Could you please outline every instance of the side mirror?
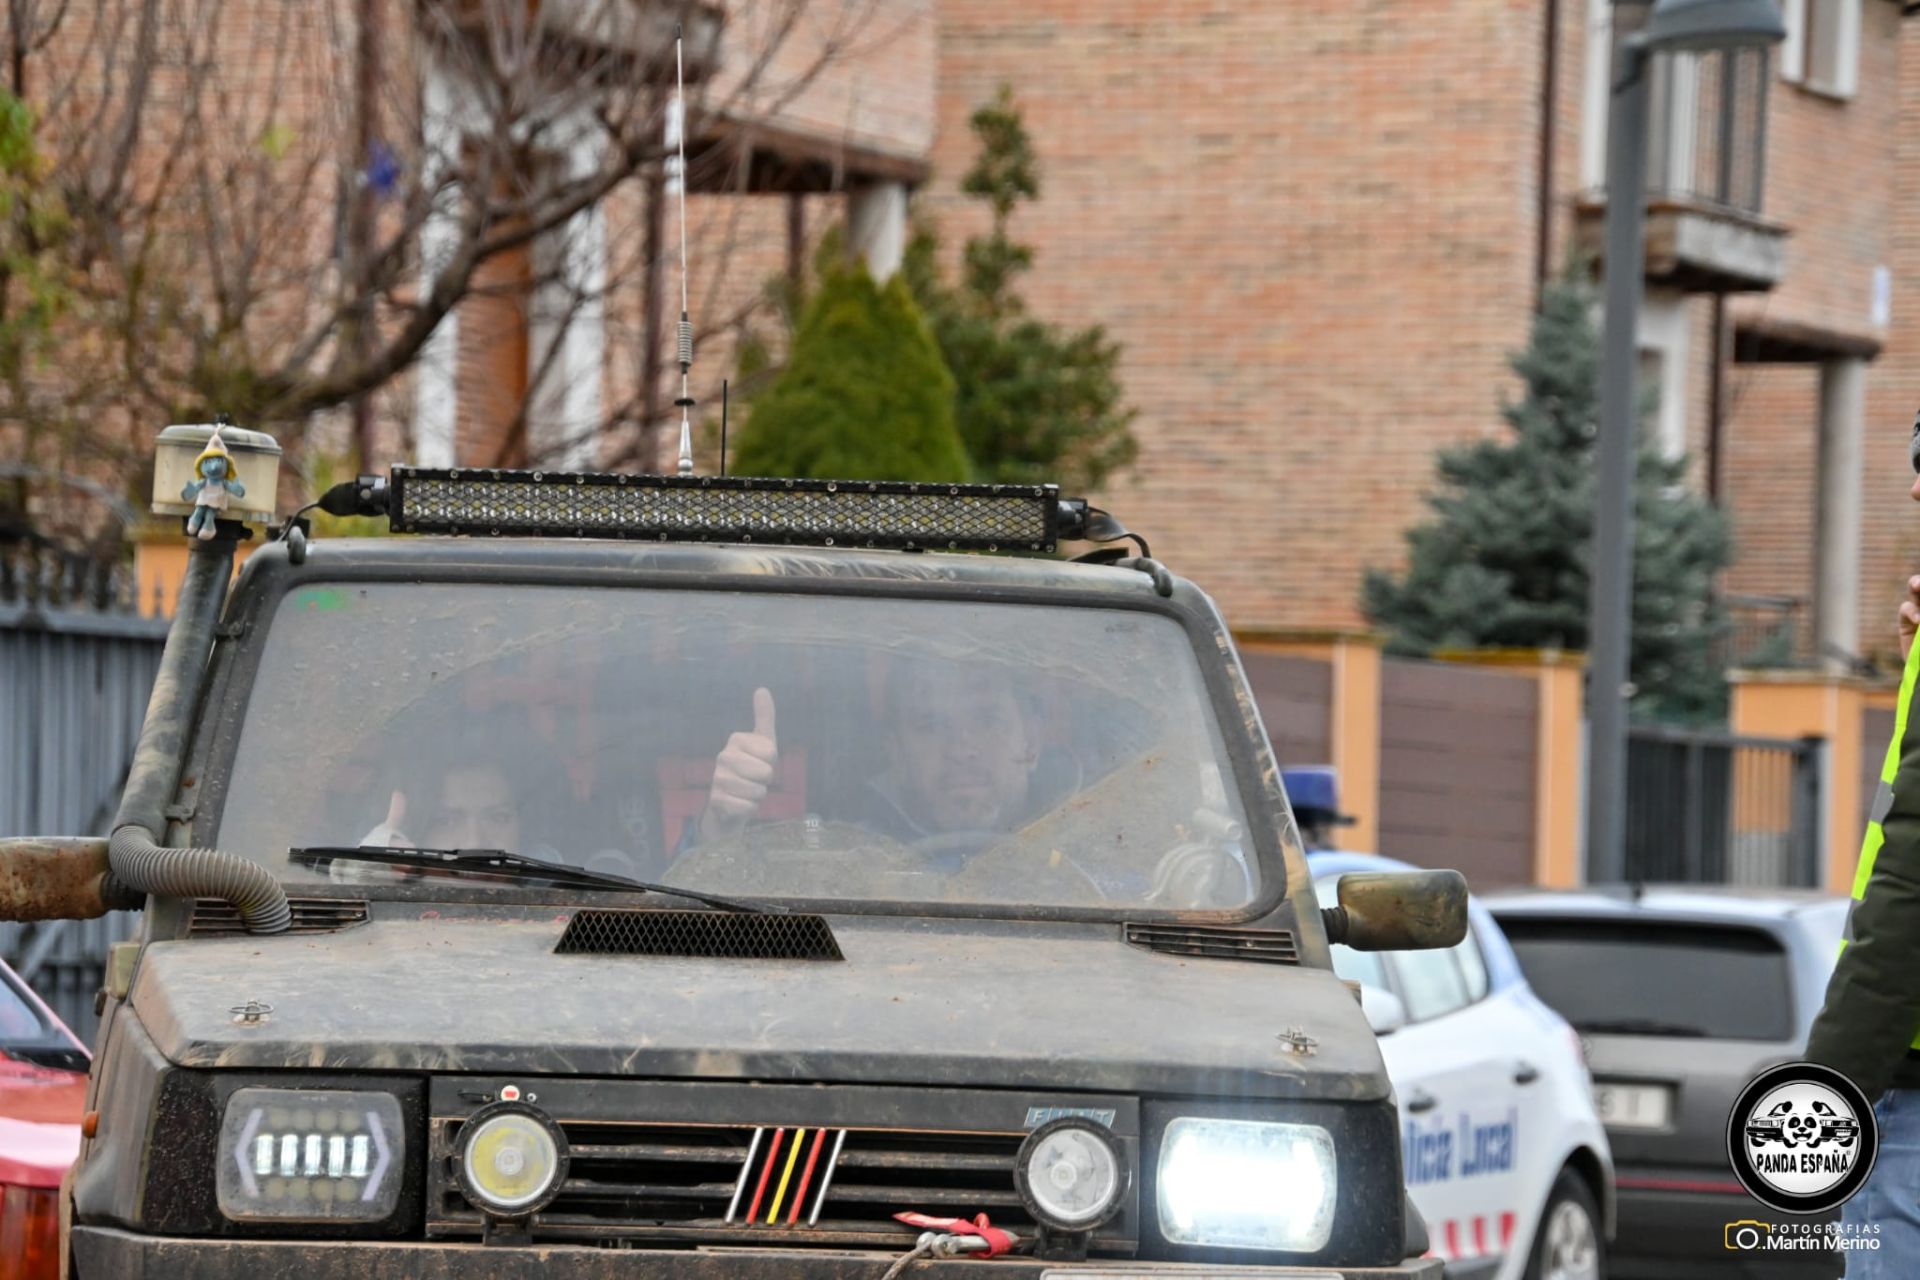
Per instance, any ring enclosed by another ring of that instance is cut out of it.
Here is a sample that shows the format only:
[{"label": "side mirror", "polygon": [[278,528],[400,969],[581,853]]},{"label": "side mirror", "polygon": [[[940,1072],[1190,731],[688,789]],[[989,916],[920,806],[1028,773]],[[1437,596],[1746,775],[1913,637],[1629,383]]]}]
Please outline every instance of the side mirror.
[{"label": "side mirror", "polygon": [[1353,873],[1342,876],[1337,889],[1338,906],[1322,910],[1329,943],[1342,943],[1359,951],[1387,951],[1440,949],[1455,946],[1465,938],[1468,927],[1468,888],[1464,877],[1455,870]]},{"label": "side mirror", "polygon": [[1362,985],[1360,995],[1363,1011],[1371,1028],[1377,1036],[1385,1036],[1403,1027],[1408,1020],[1403,1002],[1397,995],[1383,988],[1370,985]]}]

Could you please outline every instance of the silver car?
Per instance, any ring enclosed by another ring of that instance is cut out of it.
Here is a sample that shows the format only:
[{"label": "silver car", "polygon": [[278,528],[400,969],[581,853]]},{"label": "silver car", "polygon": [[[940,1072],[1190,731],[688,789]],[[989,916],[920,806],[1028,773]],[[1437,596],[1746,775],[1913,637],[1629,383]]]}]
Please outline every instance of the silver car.
[{"label": "silver car", "polygon": [[1503,927],[1533,990],[1572,1023],[1582,1038],[1617,1168],[1618,1230],[1610,1274],[1619,1277],[1807,1277],[1839,1275],[1837,1255],[1821,1252],[1765,1253],[1742,1248],[1739,1223],[1771,1216],[1734,1179],[1727,1153],[1727,1122],[1736,1094],[1760,1069],[1800,1057],[1838,953],[1849,900],[1815,891],[1694,885],[1601,888],[1578,891],[1518,890],[1481,898]]}]

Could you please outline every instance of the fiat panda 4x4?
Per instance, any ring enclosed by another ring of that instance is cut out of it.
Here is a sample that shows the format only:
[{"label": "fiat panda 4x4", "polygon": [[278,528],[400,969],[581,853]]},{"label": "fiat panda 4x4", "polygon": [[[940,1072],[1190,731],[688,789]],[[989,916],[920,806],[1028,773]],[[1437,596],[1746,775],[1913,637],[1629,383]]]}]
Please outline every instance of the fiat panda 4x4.
[{"label": "fiat panda 4x4", "polygon": [[[1059,545],[1124,535],[1114,520],[1052,489],[402,469],[335,489],[326,509],[386,515],[398,536],[328,541],[234,501],[202,520],[113,838],[9,841],[0,900],[15,919],[144,907],[138,935],[110,958],[81,1152],[65,1204],[68,1265],[76,1277],[880,1277],[892,1275],[1438,1277],[1404,1190],[1395,1102],[1362,1006],[1330,968],[1329,942],[1376,948],[1452,945],[1465,930],[1465,886],[1453,872],[1345,877],[1339,905],[1318,903],[1267,739],[1223,621],[1203,592],[1142,553],[1053,558]],[[273,493],[271,440],[227,427],[222,441],[248,496]],[[164,443],[183,459],[204,457],[209,428],[170,428]],[[179,515],[181,462],[162,461],[158,509]],[[265,538],[230,590],[231,562],[250,519]]]}]

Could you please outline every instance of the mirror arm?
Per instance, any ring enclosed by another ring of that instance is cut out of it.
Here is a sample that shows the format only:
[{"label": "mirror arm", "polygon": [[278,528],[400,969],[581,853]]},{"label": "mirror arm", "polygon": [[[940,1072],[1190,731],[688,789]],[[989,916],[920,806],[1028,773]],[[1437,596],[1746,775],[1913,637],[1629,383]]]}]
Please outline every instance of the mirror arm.
[{"label": "mirror arm", "polygon": [[1329,944],[1343,944],[1347,941],[1349,925],[1349,915],[1344,905],[1321,908],[1323,926]]}]

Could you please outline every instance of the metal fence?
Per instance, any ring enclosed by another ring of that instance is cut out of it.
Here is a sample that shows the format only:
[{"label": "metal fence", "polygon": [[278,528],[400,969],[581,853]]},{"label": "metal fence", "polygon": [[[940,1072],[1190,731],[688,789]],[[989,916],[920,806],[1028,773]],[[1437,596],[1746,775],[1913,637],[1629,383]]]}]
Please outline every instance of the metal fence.
[{"label": "metal fence", "polygon": [[[130,613],[125,591],[108,569],[94,575],[57,563],[43,572],[37,559],[0,556],[0,736],[0,835],[105,835],[117,805],[157,669],[167,623]],[[0,953],[82,1038],[90,1042],[96,1022],[93,1005],[109,943],[130,935],[135,917],[124,912],[99,920],[0,925]]]},{"label": "metal fence", "polygon": [[1629,880],[1783,886],[1814,886],[1819,883],[1823,744],[1820,739],[1770,739],[1642,726],[1632,729],[1629,743],[1626,830],[1627,873]]},{"label": "metal fence", "polygon": [[1809,609],[1800,597],[1725,593],[1720,598],[1727,625],[1717,656],[1722,666],[1730,668],[1784,668],[1811,665],[1810,629],[1806,624]]}]

